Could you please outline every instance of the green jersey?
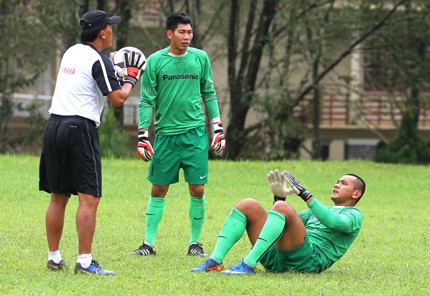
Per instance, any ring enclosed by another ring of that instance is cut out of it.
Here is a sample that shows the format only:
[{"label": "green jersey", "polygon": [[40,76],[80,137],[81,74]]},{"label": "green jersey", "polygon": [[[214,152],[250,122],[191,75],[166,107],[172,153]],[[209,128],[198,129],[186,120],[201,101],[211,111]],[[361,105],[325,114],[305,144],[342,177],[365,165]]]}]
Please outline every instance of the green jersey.
[{"label": "green jersey", "polygon": [[322,204],[315,198],[308,204],[309,209],[302,212],[298,213],[306,228],[308,236],[321,256],[326,268],[330,267],[333,263],[337,261],[343,256],[358,234],[362,224],[362,215],[358,208],[350,206],[344,207],[327,207]]},{"label": "green jersey", "polygon": [[172,56],[169,52],[169,48],[165,48],[149,56],[147,60],[147,66],[142,76],[140,93],[141,99],[139,105],[139,120],[138,127],[148,129],[151,122],[151,118],[154,110],[155,119],[154,123],[156,133],[162,135],[175,135],[180,134],[192,129],[205,125],[205,118],[202,106],[203,101],[210,118],[220,117],[219,112],[217,97],[214,87],[211,68],[210,61],[206,53],[202,50],[190,47],[185,55],[179,56]]}]

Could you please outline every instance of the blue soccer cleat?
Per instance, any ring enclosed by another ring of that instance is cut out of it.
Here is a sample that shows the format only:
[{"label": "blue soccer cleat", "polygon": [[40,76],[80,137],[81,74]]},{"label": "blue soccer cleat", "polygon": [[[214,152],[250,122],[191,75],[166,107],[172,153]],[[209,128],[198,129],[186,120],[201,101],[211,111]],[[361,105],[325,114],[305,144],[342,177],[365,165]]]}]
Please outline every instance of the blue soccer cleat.
[{"label": "blue soccer cleat", "polygon": [[249,266],[242,260],[242,261],[230,268],[221,272],[222,274],[231,275],[248,275],[255,274],[256,272],[256,268],[253,268]]},{"label": "blue soccer cleat", "polygon": [[222,271],[223,269],[223,264],[221,263],[219,263],[214,260],[210,258],[209,258],[202,263],[202,264],[195,268],[190,269],[191,272],[201,272],[218,271]]},{"label": "blue soccer cleat", "polygon": [[82,267],[80,263],[76,263],[74,272],[77,273],[89,274],[104,275],[108,275],[112,276],[117,274],[116,273],[112,271],[108,270],[102,268],[97,261],[93,260],[92,261],[89,267],[85,268]]}]

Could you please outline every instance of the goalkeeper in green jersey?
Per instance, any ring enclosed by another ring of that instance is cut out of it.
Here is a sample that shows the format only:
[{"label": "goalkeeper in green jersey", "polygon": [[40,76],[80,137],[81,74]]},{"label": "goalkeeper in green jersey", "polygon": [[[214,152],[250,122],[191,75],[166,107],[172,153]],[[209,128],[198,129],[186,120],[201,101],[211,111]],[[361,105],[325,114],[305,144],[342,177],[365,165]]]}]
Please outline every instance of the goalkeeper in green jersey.
[{"label": "goalkeeper in green jersey", "polygon": [[[355,206],[365,192],[365,183],[359,176],[352,174],[347,174],[339,178],[333,188],[331,199],[334,203],[334,207],[327,207],[323,205],[288,172],[281,173],[277,169],[267,175],[274,198],[273,205],[268,214],[258,202],[250,198],[241,200],[232,210],[224,223],[213,252],[210,257],[199,266],[189,271],[196,272],[219,271],[224,274],[232,275],[255,274],[257,262],[260,262],[268,272],[284,272],[291,271],[319,273],[328,268],[342,257],[357,236],[362,224],[362,214]],[[245,229],[253,246],[250,252],[237,264],[227,270],[223,270],[223,259],[236,242],[242,237]],[[286,196],[294,193],[298,195],[306,202],[309,209],[298,213],[286,201]],[[285,187],[285,180],[290,184],[291,188]]]},{"label": "goalkeeper in green jersey", "polygon": [[[154,53],[147,60],[147,65],[141,81],[141,98],[139,106],[138,138],[137,151],[138,156],[145,161],[151,161],[147,177],[152,184],[151,192],[146,212],[146,229],[145,238],[142,245],[132,253],[143,256],[155,255],[155,245],[157,230],[162,218],[165,206],[165,197],[171,184],[178,182],[180,168],[184,173],[184,178],[188,185],[190,197],[189,206],[189,216],[191,227],[190,238],[187,255],[207,257],[199,240],[204,221],[206,209],[204,185],[208,183],[208,139],[205,123],[205,115],[202,108],[204,104],[213,128],[212,147],[215,154],[222,154],[225,148],[225,139],[219,111],[217,96],[214,87],[210,61],[207,54],[202,50],[190,47],[193,36],[192,23],[190,17],[184,13],[174,12],[166,19],[166,35],[170,42],[170,46]],[[148,131],[153,115],[156,136],[153,149],[149,140]]]}]

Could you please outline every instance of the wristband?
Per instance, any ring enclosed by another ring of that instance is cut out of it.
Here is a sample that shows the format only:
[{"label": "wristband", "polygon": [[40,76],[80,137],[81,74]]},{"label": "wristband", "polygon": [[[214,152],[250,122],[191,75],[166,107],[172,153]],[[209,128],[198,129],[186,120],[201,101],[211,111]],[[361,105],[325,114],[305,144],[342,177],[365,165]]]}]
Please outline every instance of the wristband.
[{"label": "wristband", "polygon": [[302,199],[302,200],[306,202],[307,201],[314,196],[312,194],[310,191],[306,190],[299,195]]},{"label": "wristband", "polygon": [[274,198],[273,204],[278,201],[286,201],[286,197],[280,197],[275,195],[273,196]]}]

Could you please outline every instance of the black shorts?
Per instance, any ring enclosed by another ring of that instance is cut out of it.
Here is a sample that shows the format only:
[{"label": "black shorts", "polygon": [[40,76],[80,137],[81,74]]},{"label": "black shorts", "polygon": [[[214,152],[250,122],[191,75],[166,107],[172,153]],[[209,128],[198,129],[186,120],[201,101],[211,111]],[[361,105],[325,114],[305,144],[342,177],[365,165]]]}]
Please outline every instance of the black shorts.
[{"label": "black shorts", "polygon": [[78,116],[60,116],[52,114],[49,119],[45,128],[43,144],[43,148],[40,160],[39,173],[39,190],[43,190],[49,193],[77,194],[78,192],[95,196],[100,197],[102,196],[101,158],[99,140],[97,130],[94,121]]}]

